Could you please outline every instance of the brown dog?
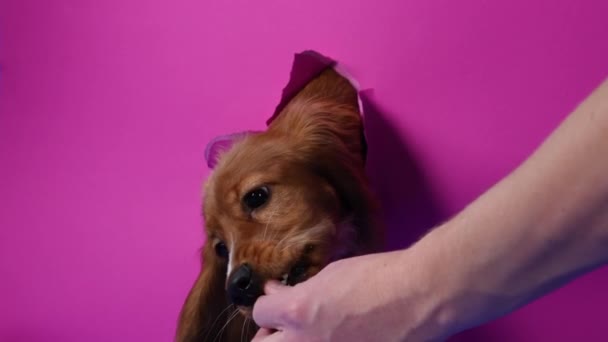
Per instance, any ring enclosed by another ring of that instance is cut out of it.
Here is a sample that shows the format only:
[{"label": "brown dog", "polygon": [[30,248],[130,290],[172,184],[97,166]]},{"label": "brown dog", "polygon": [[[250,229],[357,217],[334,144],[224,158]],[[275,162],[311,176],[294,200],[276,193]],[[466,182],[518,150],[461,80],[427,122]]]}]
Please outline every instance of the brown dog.
[{"label": "brown dog", "polygon": [[332,260],[376,251],[380,241],[375,200],[370,192],[364,171],[365,155],[362,120],[359,110],[357,91],[348,81],[329,66],[291,99],[265,132],[250,135],[239,141],[220,158],[214,171],[206,183],[203,208],[207,238],[203,250],[204,266],[186,300],[180,316],[177,341],[249,341],[257,329],[251,318],[251,311],[256,299],[263,294],[264,283],[271,278],[292,285],[304,281],[318,272]]}]

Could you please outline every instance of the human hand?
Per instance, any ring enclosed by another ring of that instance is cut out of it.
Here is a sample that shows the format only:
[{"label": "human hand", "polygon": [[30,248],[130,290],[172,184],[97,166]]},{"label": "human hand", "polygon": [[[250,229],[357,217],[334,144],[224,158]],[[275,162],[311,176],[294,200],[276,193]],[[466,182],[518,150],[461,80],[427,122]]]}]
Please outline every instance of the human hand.
[{"label": "human hand", "polygon": [[253,310],[253,319],[261,327],[253,341],[257,342],[286,341],[428,341],[441,337],[442,330],[436,322],[436,306],[439,302],[430,284],[426,283],[427,275],[415,266],[415,260],[408,258],[408,251],[400,251],[362,256],[338,261],[331,264],[309,280],[293,287],[286,287],[277,282],[268,283],[265,288],[266,294],[258,299]]}]

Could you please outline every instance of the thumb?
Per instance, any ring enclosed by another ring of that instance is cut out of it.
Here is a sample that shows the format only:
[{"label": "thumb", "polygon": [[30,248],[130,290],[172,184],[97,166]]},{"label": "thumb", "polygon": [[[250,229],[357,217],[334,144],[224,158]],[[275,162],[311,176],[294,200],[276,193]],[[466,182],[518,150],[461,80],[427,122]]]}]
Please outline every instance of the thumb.
[{"label": "thumb", "polygon": [[276,281],[269,281],[265,284],[264,289],[265,295],[260,296],[256,301],[253,308],[253,318],[258,326],[274,330],[282,326],[282,315],[283,317],[282,309],[286,301],[285,296],[289,296],[289,291],[291,288]]},{"label": "thumb", "polygon": [[265,295],[271,295],[276,294],[285,290],[289,288],[289,287],[279,282],[274,280],[267,281],[264,287],[264,291]]}]

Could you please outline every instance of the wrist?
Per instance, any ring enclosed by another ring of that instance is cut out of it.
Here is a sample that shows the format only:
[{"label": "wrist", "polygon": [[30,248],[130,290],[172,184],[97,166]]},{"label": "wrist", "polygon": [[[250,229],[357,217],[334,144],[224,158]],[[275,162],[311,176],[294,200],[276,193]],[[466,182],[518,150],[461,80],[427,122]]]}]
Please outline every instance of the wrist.
[{"label": "wrist", "polygon": [[395,264],[401,266],[398,272],[400,281],[394,290],[398,292],[395,296],[399,305],[406,313],[415,313],[414,317],[404,317],[402,340],[419,340],[427,341],[442,340],[457,332],[464,325],[462,313],[466,306],[467,302],[463,297],[466,293],[461,286],[465,283],[457,279],[450,271],[449,252],[443,249],[434,233],[428,235],[410,248],[399,251],[398,260]]},{"label": "wrist", "polygon": [[465,255],[454,246],[454,238],[450,233],[452,229],[453,221],[435,229],[409,249],[403,251],[402,258],[407,259],[410,264],[414,262],[415,274],[411,277],[416,280],[420,296],[422,317],[420,318],[421,336],[426,340],[441,340],[476,325],[483,319],[482,315],[491,314],[486,310],[491,307],[488,296],[476,290],[470,278],[471,270]]}]

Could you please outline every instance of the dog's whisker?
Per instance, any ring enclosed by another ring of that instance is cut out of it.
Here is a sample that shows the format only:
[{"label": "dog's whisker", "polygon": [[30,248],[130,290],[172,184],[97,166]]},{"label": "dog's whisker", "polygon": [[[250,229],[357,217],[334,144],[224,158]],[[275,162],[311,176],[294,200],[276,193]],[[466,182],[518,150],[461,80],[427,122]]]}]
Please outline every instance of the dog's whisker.
[{"label": "dog's whisker", "polygon": [[279,247],[286,241],[292,240],[291,239],[292,237],[298,234],[297,232],[291,232],[287,234],[282,238],[282,239],[277,242],[276,246]]},{"label": "dog's whisker", "polygon": [[239,311],[237,310],[235,310],[231,315],[224,325],[220,330],[215,338],[214,338],[213,342],[214,342],[219,339],[221,340],[221,336],[222,336],[224,332],[227,327],[231,322],[235,318],[239,315]]},{"label": "dog's whisker", "polygon": [[243,319],[242,329],[241,327],[241,333],[239,337],[239,341],[242,342],[243,342],[245,326],[247,321],[247,319],[246,317],[244,321]]},{"label": "dog's whisker", "polygon": [[254,320],[250,318],[247,321],[247,332],[249,332],[251,328],[251,322]]},{"label": "dog's whisker", "polygon": [[305,238],[305,234],[294,232],[295,233],[288,234],[282,239],[277,243],[276,247],[279,249],[281,253],[285,251],[288,247],[292,247],[296,245],[298,241],[302,240]]},{"label": "dog's whisker", "polygon": [[278,231],[273,231],[273,233],[270,239],[268,240],[271,241],[276,241],[277,237],[279,233]]},{"label": "dog's whisker", "polygon": [[[213,328],[219,321],[219,320],[229,309],[234,308],[234,305],[233,304],[229,304],[226,308],[224,308],[216,318],[208,329],[204,339],[202,340],[206,340],[206,339],[211,332]],[[229,318],[231,314],[232,315],[231,313],[229,316]]]},{"label": "dog's whisker", "polygon": [[262,239],[264,240],[266,239],[266,235],[268,230],[268,228],[273,218],[277,211],[276,209],[272,211],[270,215],[267,223],[265,227],[263,237]]}]

